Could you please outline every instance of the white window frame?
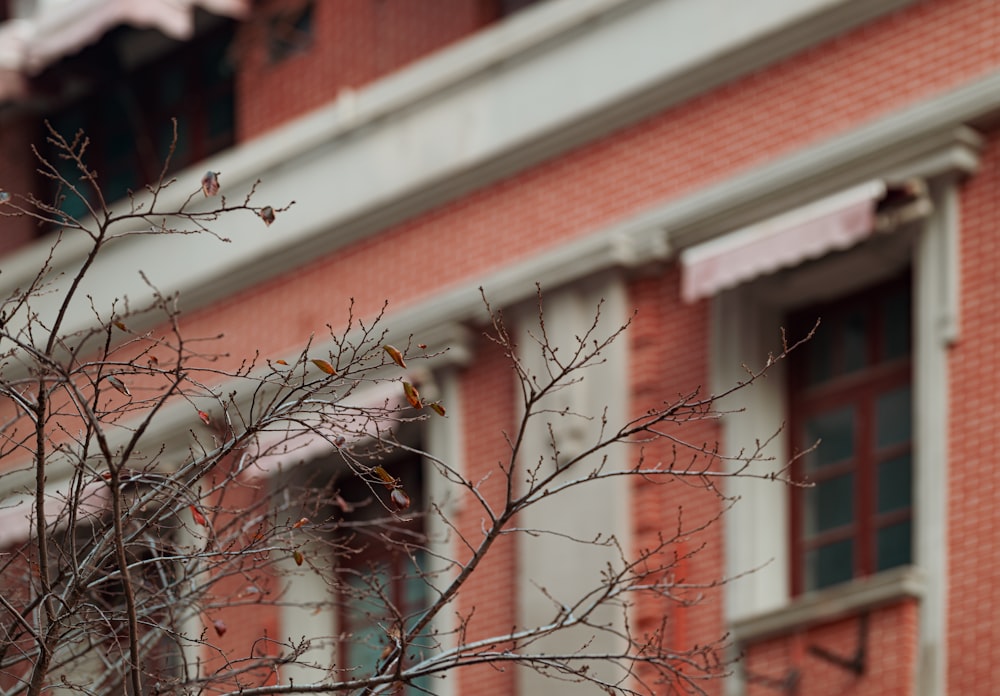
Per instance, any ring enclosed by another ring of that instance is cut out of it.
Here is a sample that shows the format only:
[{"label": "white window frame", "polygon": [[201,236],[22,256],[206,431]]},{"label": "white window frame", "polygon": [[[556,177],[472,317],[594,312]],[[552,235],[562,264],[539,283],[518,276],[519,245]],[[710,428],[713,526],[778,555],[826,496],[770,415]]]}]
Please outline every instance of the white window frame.
[{"label": "white window frame", "polygon": [[[766,638],[908,596],[920,597],[919,674],[913,675],[923,694],[943,693],[945,611],[947,575],[945,545],[948,400],[947,349],[957,339],[957,191],[954,179],[948,177],[934,181],[930,191],[935,210],[930,217],[837,255],[815,261],[777,275],[757,279],[714,296],[712,303],[712,381],[716,390],[742,378],[742,365],[764,365],[769,354],[781,351],[781,324],[790,310],[861,289],[910,266],[913,272],[914,384],[914,563],[903,569],[894,569],[826,590],[792,597],[790,583],[789,488],[761,480],[733,479],[729,491],[742,499],[727,516],[726,567],[730,577],[754,571],[727,585],[725,615],[738,644]],[[746,409],[724,419],[724,448],[729,453],[738,452],[784,427],[787,412],[785,364],[779,362],[768,375],[725,407]],[[774,458],[769,470],[780,470],[788,461],[787,437],[784,432],[770,442],[767,453]],[[730,693],[740,693],[739,679],[735,681]]]}]

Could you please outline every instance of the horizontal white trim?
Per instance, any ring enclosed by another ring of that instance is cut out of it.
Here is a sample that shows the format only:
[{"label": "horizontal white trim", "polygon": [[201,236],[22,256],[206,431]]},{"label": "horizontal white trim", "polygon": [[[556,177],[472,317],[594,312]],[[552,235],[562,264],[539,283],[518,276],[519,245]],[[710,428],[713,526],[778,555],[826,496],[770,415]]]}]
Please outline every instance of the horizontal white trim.
[{"label": "horizontal white trim", "polygon": [[796,598],[785,607],[736,622],[730,627],[734,641],[741,644],[751,643],[794,631],[803,631],[819,624],[828,623],[844,617],[870,610],[908,598],[922,598],[925,592],[925,580],[922,572],[917,567],[907,566],[859,579],[825,590]]}]

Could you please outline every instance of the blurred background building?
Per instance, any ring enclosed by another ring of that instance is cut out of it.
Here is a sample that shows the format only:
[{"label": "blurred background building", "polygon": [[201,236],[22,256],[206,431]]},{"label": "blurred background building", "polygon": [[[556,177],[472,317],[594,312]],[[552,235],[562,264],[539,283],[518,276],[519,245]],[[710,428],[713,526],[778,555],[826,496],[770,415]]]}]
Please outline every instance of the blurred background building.
[{"label": "blurred background building", "polygon": [[[186,330],[201,336],[223,332],[232,351],[296,352],[311,333],[343,317],[349,296],[362,315],[375,313],[387,297],[392,330],[450,350],[428,378],[449,405],[449,418],[412,435],[424,447],[484,475],[505,451],[500,431],[515,420],[513,376],[481,337],[479,287],[520,326],[529,326],[536,282],[542,283],[553,331],[569,337],[589,326],[599,297],[612,324],[635,316],[625,342],[571,399],[631,416],[698,386],[719,391],[781,349],[781,326],[799,338],[822,316],[816,339],[727,407],[747,411],[690,427],[687,437],[737,453],[785,425],[767,448],[779,464],[821,439],[795,469],[817,485],[803,490],[761,481],[730,481],[740,499],[689,565],[689,577],[700,582],[755,571],[716,589],[696,608],[635,606],[636,625],[653,630],[664,617],[677,645],[703,643],[727,631],[744,658],[732,679],[704,686],[710,694],[990,694],[1000,598],[997,395],[1000,175],[1000,4],[993,0],[331,0],[8,0],[0,5],[0,188],[51,194],[30,148],[49,153],[43,120],[65,135],[82,127],[92,139],[90,158],[111,200],[157,180],[177,127],[168,195],[183,201],[207,170],[217,171],[225,193],[240,198],[259,178],[258,200],[278,206],[297,201],[269,227],[247,219],[220,219],[216,239],[135,238],[100,264],[91,293],[99,300],[149,294],[135,270],[142,267],[164,292],[180,291]],[[679,502],[695,516],[712,516],[716,500],[652,485],[625,485],[538,521],[612,531],[638,549],[675,523]],[[480,604],[477,630],[507,629],[536,610],[535,583],[571,591],[581,573],[538,562],[558,549],[505,546],[464,601]],[[55,233],[25,220],[0,220],[0,286],[8,293],[43,260]],[[484,669],[449,678],[448,694],[533,694],[544,688],[525,673]],[[324,618],[291,613],[259,618],[280,634]],[[235,647],[260,628],[250,624],[226,636]],[[69,197],[67,212],[83,213],[85,201]],[[557,432],[569,448],[582,434]],[[666,446],[646,456],[669,458]]]}]

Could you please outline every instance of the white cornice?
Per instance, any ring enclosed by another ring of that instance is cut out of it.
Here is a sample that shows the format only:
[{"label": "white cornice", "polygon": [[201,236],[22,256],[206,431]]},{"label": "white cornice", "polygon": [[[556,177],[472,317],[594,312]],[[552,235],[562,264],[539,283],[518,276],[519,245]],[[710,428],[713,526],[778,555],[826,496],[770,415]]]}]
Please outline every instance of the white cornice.
[{"label": "white cornice", "polygon": [[[772,214],[775,207],[793,201],[802,203],[864,179],[920,176],[932,179],[972,172],[977,165],[981,138],[969,127],[939,124],[981,119],[992,111],[976,100],[969,101],[958,97],[981,93],[976,84],[790,156],[683,199],[653,208],[581,239],[498,270],[480,280],[443,290],[428,300],[386,317],[387,341],[405,344],[411,335],[429,345],[429,351],[448,350],[426,367],[431,370],[450,364],[462,364],[470,358],[468,325],[479,325],[488,318],[478,290],[483,287],[493,307],[508,307],[533,297],[539,281],[546,291],[607,271],[634,273],[669,258],[675,249],[712,237]],[[184,404],[165,410],[149,437],[168,444],[170,452],[185,452],[191,420],[190,406]],[[6,477],[4,489],[26,485],[27,478]],[[1000,108],[1000,96],[994,91],[993,109]],[[316,351],[322,352],[330,346],[315,344]],[[219,387],[225,394],[239,388]],[[1000,74],[986,79],[1000,83]]]},{"label": "white cornice", "polygon": [[[299,203],[269,228],[246,216],[220,220],[216,231],[234,242],[224,246],[209,238],[188,238],[183,245],[167,237],[134,237],[122,242],[99,262],[87,291],[101,307],[126,294],[135,305],[149,292],[134,270],[141,267],[163,292],[180,291],[186,310],[207,304],[328,253],[355,240],[647,116],[906,4],[914,0],[760,0],[735,4],[729,0],[551,0],[357,92],[345,92],[335,103],[181,174],[179,183],[160,196],[165,205],[177,204],[197,185],[204,167],[220,172],[225,193],[238,198],[260,177],[260,203],[281,204],[295,198]],[[0,292],[24,285],[27,275],[40,266],[49,246],[45,243],[1,261]],[[54,260],[57,270],[71,272],[86,244],[67,239]],[[55,294],[41,300],[40,311],[58,298]]]}]

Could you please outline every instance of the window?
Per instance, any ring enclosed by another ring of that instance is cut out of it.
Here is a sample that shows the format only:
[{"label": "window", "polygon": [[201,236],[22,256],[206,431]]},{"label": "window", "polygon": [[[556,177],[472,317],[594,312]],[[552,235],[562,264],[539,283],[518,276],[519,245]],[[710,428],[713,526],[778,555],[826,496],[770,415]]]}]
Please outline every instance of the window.
[{"label": "window", "polygon": [[123,519],[126,540],[125,553],[132,567],[130,574],[139,622],[138,641],[143,651],[143,694],[134,695],[126,676],[127,634],[126,599],[111,538],[113,534],[110,501],[100,488],[82,498],[80,508],[95,507],[84,514],[78,509],[79,519],[54,535],[50,559],[60,596],[68,596],[66,583],[82,589],[82,595],[64,625],[68,632],[58,647],[53,675],[63,685],[52,690],[56,694],[80,693],[82,684],[98,692],[142,696],[160,693],[156,683],[168,683],[177,676],[183,662],[180,643],[176,637],[185,600],[180,592],[184,568],[178,561],[174,542],[183,524],[171,511],[170,500],[140,507],[137,502],[155,491],[155,480],[138,473],[122,483],[123,503],[129,511]]},{"label": "window", "polygon": [[806,453],[797,461],[797,478],[812,483],[813,487],[794,490],[792,502],[792,587],[794,594],[815,590],[912,562],[913,464],[910,278],[909,273],[837,301],[799,311],[788,320],[795,336],[805,335],[819,317],[821,323],[812,339],[790,356],[789,389],[791,451]]},{"label": "window", "polygon": [[[337,494],[347,504],[339,520],[339,545],[343,551],[337,555],[336,623],[340,634],[351,634],[351,639],[338,641],[336,663],[350,672],[344,676],[361,677],[372,672],[390,647],[390,636],[401,627],[408,629],[427,606],[427,580],[422,574],[426,569],[424,520],[421,511],[424,489],[423,465],[419,456],[409,455],[383,464],[385,470],[397,480],[410,499],[412,506],[398,516],[391,515],[387,507],[389,503],[383,487],[352,474],[335,483]],[[404,661],[408,663],[419,657],[420,645],[410,645]],[[418,685],[407,689],[404,693],[422,693]]]},{"label": "window", "polygon": [[[75,60],[58,63],[37,79],[39,87],[61,104],[47,116],[52,127],[69,141],[81,128],[91,141],[84,160],[97,173],[105,198],[109,204],[158,179],[173,138],[172,117],[177,119],[177,139],[169,171],[177,171],[234,144],[235,127],[233,64],[230,53],[234,25],[228,21],[206,29],[190,42],[180,43],[171,41],[154,31],[121,27],[108,33],[99,43],[84,50]],[[73,164],[58,156],[56,149],[46,141],[41,153],[71,182],[79,181],[80,174]],[[62,210],[75,218],[86,214],[85,201],[63,190]],[[82,187],[81,192],[93,203],[95,195]],[[68,100],[65,95],[82,93],[80,97]]]},{"label": "window", "polygon": [[268,23],[268,49],[269,59],[272,64],[278,63],[298,54],[306,52],[313,43],[314,29],[314,4],[310,2],[296,9],[282,11],[271,18]]}]

